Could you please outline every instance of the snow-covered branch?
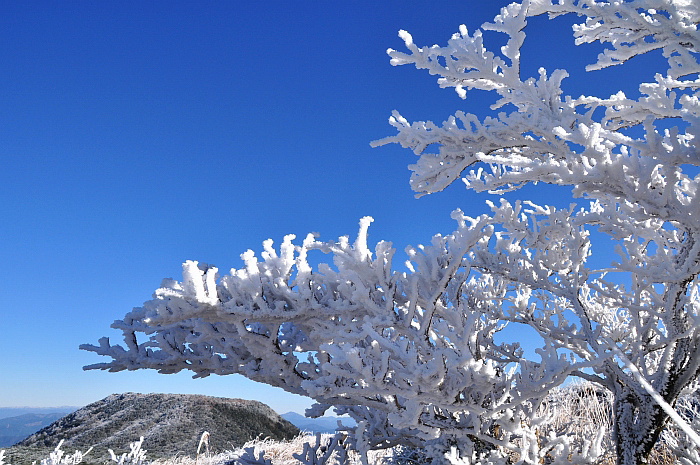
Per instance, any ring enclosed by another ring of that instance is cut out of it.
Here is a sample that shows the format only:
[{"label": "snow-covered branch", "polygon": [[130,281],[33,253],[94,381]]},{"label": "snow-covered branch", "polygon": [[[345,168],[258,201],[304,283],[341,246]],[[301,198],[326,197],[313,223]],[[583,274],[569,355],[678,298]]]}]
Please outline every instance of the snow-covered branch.
[{"label": "snow-covered branch", "polygon": [[[348,439],[360,451],[400,444],[423,447],[434,457],[454,463],[476,463],[478,445],[487,444],[487,460],[505,460],[505,453],[519,454],[522,463],[537,463],[546,456],[554,463],[591,463],[602,454],[601,437],[574,451],[566,433],[543,436],[537,432],[547,420],[542,407],[548,393],[574,375],[594,382],[614,398],[614,434],[619,464],[637,463],[649,454],[670,416],[660,404],[672,405],[700,374],[700,252],[699,157],[700,107],[698,5],[685,0],[594,1],[590,0],[533,0],[505,7],[493,22],[470,34],[463,25],[444,47],[417,47],[406,31],[399,33],[409,52],[388,51],[393,65],[412,64],[439,77],[439,86],[454,87],[461,97],[474,90],[494,91],[497,119],[458,112],[442,124],[408,121],[395,111],[390,121],[398,133],[373,144],[397,143],[415,151],[411,187],[420,195],[438,192],[462,176],[467,189],[504,193],[532,183],[568,186],[578,203],[562,210],[526,201],[489,203],[490,212],[473,219],[455,210],[456,231],[434,237],[428,246],[408,247],[407,272],[396,271],[393,244],[381,241],[372,252],[366,238],[371,218],[362,219],[356,240],[323,241],[311,234],[298,244],[288,235],[277,249],[268,239],[259,258],[251,250],[242,255],[245,267],[220,277],[216,268],[188,260],[183,266],[183,281],[165,280],[153,298],[112,325],[124,333],[125,347],[111,345],[107,338],[82,348],[113,359],[87,367],[114,371],[151,368],[166,374],[191,369],[196,376],[237,373],[317,400],[309,415],[320,415],[331,407],[358,420]],[[536,77],[521,76],[520,53],[529,17],[547,13],[552,16],[573,12],[586,20],[573,28],[577,43],[600,41],[610,45],[589,70],[622,64],[637,55],[661,49],[669,65],[649,83],[639,83],[640,97],[634,100],[621,92],[609,97],[563,95],[561,84],[567,71],[541,69]],[[617,244],[616,253],[605,266],[593,268],[588,261],[596,251],[593,230],[606,235]],[[533,358],[509,334],[512,329],[529,331],[539,342]],[[483,33],[505,33],[509,38],[498,54],[484,48]],[[307,259],[311,251],[327,258],[314,270]],[[682,124],[661,131],[658,122],[673,118]]]}]

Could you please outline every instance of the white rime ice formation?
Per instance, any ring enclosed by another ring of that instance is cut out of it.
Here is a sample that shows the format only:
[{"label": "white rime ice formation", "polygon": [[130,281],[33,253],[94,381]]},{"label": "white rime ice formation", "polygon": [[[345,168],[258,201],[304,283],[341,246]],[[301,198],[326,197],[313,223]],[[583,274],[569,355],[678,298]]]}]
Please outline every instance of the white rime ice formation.
[{"label": "white rime ice formation", "polygon": [[[441,125],[421,121],[411,123],[395,112],[390,121],[398,133],[373,144],[399,143],[417,154],[410,183],[419,196],[439,191],[462,176],[467,189],[496,193],[516,190],[529,183],[569,186],[578,203],[565,210],[523,201],[489,204],[490,212],[474,218],[455,210],[456,231],[446,236],[436,235],[428,246],[408,247],[408,273],[392,270],[394,247],[382,241],[371,251],[366,241],[370,218],[362,219],[357,240],[322,241],[310,234],[299,245],[288,235],[277,250],[268,239],[259,258],[250,250],[242,255],[246,266],[220,277],[216,268],[190,261],[183,265],[183,282],[165,280],[152,299],[112,325],[124,333],[125,347],[111,345],[107,338],[82,348],[112,359],[85,368],[115,370],[150,368],[169,374],[188,368],[198,376],[236,373],[316,400],[309,414],[316,417],[332,407],[358,421],[347,438],[359,452],[396,445],[422,447],[436,459],[457,464],[505,463],[507,456],[524,463],[593,463],[604,453],[600,436],[576,448],[566,434],[541,436],[539,426],[548,421],[541,404],[548,392],[572,376],[587,380],[610,392],[614,400],[614,450],[619,464],[643,464],[669,418],[652,393],[673,407],[681,394],[695,388],[700,368],[700,211],[698,198],[700,154],[699,3],[692,0],[533,0],[504,7],[493,22],[470,34],[464,26],[443,46],[417,47],[408,33],[401,31],[407,52],[389,51],[392,65],[412,64],[439,76],[439,86],[454,87],[461,97],[474,90],[496,91],[497,119],[458,112]],[[622,64],[637,55],[660,49],[669,64],[650,82],[639,83],[640,98],[631,98],[621,92],[606,98],[564,95],[560,86],[568,73],[541,69],[537,78],[520,76],[520,51],[528,17],[574,13],[584,18],[574,29],[576,44],[598,41],[609,45],[589,70]],[[530,327],[540,338],[535,359],[526,358],[517,342],[495,342],[507,325]],[[592,269],[587,263],[595,248],[588,238],[592,227],[617,242],[616,254],[604,269]],[[483,47],[483,30],[507,34],[507,44],[496,53]],[[306,256],[312,249],[326,253],[330,260],[313,271]],[[692,444],[680,436],[677,444]]]}]

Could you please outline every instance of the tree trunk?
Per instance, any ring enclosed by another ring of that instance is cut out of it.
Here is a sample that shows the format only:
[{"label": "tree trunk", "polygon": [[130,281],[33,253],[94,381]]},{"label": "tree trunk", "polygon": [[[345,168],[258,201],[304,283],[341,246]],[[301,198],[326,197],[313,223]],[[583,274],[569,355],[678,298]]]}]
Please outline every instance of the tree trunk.
[{"label": "tree trunk", "polygon": [[614,435],[616,444],[617,460],[617,465],[646,465],[651,452],[667,422],[668,416],[658,404],[648,395],[633,391],[627,387],[622,387],[615,397],[615,404]]}]

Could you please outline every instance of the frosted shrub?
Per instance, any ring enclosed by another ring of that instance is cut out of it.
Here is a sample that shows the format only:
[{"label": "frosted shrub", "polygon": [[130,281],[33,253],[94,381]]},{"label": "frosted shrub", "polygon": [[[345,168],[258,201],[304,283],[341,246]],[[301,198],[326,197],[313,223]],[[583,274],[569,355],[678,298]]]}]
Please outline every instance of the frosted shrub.
[{"label": "frosted shrub", "polygon": [[210,457],[209,442],[210,433],[208,431],[204,431],[201,436],[200,439],[197,450],[196,463],[198,463],[201,451],[203,446],[205,447],[205,457],[208,458]]},{"label": "frosted shrub", "polygon": [[124,453],[120,456],[117,456],[112,449],[108,449],[112,461],[117,463],[119,465],[142,465],[146,464],[146,450],[142,449],[144,438],[142,435],[139,441],[133,442],[129,445],[130,449],[130,453]]},{"label": "frosted shrub", "polygon": [[[477,90],[493,92],[498,117],[483,117],[458,111],[441,125],[428,121],[409,122],[396,111],[389,121],[398,133],[373,145],[397,143],[418,155],[410,182],[417,195],[435,194],[460,178],[468,190],[500,194],[531,185],[540,190],[551,184],[570,190],[576,203],[561,209],[524,200],[488,202],[483,214],[471,217],[456,209],[454,233],[434,236],[428,246],[408,247],[407,273],[393,268],[395,248],[382,240],[372,251],[366,240],[372,218],[362,218],[356,240],[321,241],[314,234],[297,243],[288,235],[277,248],[265,240],[259,259],[252,250],[241,254],[245,265],[222,277],[217,268],[193,261],[184,262],[182,282],[166,279],[151,299],[111,325],[123,332],[125,346],[111,345],[108,338],[80,347],[111,359],[85,368],[114,371],[150,368],[166,374],[191,369],[198,376],[236,373],[316,400],[306,415],[318,417],[330,408],[357,421],[345,442],[364,458],[369,450],[401,446],[424,449],[432,462],[498,463],[513,455],[522,463],[595,463],[612,447],[619,465],[645,463],[670,419],[698,446],[700,438],[671,407],[700,374],[700,195],[700,78],[700,11],[696,0],[527,0],[504,7],[494,20],[471,33],[462,25],[444,46],[418,47],[407,31],[399,32],[407,51],[389,50],[392,65],[414,65],[437,76],[440,87],[453,87],[461,98]],[[566,95],[562,87],[567,71],[539,69],[536,76],[523,75],[519,57],[529,18],[546,14],[552,17],[571,13],[583,19],[573,27],[576,44],[599,42],[607,46],[589,70],[621,65],[636,56],[660,49],[666,62],[648,83],[629,73],[632,97],[622,90],[610,96]],[[546,395],[573,377],[589,381],[612,397],[612,444],[601,434],[579,441],[565,428],[547,428]],[[603,234],[616,244],[616,254],[599,267],[592,265],[592,233]],[[538,336],[536,355],[528,358],[518,342],[502,331],[507,327],[523,328]],[[505,34],[507,43],[496,52],[484,47],[483,33]],[[312,250],[328,257],[314,270],[306,258]]]},{"label": "frosted shrub", "polygon": [[592,383],[585,382],[581,383],[575,383],[552,390],[541,407],[548,417],[547,422],[543,424],[539,431],[540,435],[547,436],[553,433],[557,436],[567,434],[572,437],[572,446],[578,449],[583,449],[587,441],[594,440],[602,432],[600,447],[610,456],[614,456],[614,446],[612,435],[614,420],[612,393]]},{"label": "frosted shrub", "polygon": [[[185,456],[164,460],[157,460],[151,465],[222,465],[226,464],[255,465],[297,465],[312,462],[336,465],[342,463],[339,454],[326,452],[335,447],[332,443],[337,436],[330,434],[313,435],[309,434],[302,434],[291,440],[276,441],[269,439],[256,439],[248,442],[238,449],[195,459]],[[372,451],[369,455],[369,462],[378,465],[392,462],[383,460],[382,457],[391,457],[391,451]],[[357,464],[361,463],[359,454],[347,450],[347,455],[343,456],[348,464]]]},{"label": "frosted shrub", "polygon": [[[64,451],[61,448],[63,444],[64,440],[61,440],[54,450],[55,451],[50,452],[49,457],[45,458],[40,461],[40,465],[76,465],[83,462],[84,457],[94,448],[91,447],[84,453],[78,450],[71,454],[66,455]],[[5,462],[5,450],[0,450],[0,465],[10,465]],[[36,465],[35,461],[32,465]]]},{"label": "frosted shrub", "polygon": [[[53,452],[51,452],[48,458],[41,460],[40,465],[76,465],[82,462],[84,457],[92,450],[92,447],[84,453],[78,450],[76,450],[73,454],[65,455],[64,451],[60,449],[64,441],[65,440],[61,440]],[[36,465],[35,461],[33,465]]]},{"label": "frosted shrub", "polygon": [[[684,465],[695,465],[700,464],[700,448],[681,430],[671,422],[661,435],[661,444],[663,448],[658,455],[667,455],[678,461],[677,463]],[[679,413],[692,427],[696,431],[700,431],[700,396],[696,392],[690,395],[686,395],[681,397],[676,404],[676,408]],[[659,460],[657,463],[664,463]],[[668,454],[664,449],[668,449]]]},{"label": "frosted shrub", "polygon": [[333,435],[319,433],[315,435],[301,435],[291,441],[276,442],[267,440],[262,441],[258,440],[250,442],[245,445],[234,454],[236,463],[243,465],[333,465],[349,463],[353,462],[344,443],[345,435],[341,433]]}]

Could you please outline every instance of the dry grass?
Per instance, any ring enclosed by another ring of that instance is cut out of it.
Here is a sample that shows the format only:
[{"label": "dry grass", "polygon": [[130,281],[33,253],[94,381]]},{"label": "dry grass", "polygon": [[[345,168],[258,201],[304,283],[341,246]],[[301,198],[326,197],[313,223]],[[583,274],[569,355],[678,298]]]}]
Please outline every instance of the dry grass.
[{"label": "dry grass", "polygon": [[[265,460],[274,465],[299,465],[300,461],[294,457],[294,454],[301,454],[304,450],[305,443],[313,446],[317,444],[317,435],[302,434],[290,440],[276,441],[269,439],[256,439],[248,442],[240,449],[212,455],[207,454],[197,455],[194,459],[190,456],[179,456],[165,460],[161,459],[151,462],[151,465],[224,465],[229,464],[238,459],[248,450],[249,454],[257,458],[262,454]],[[373,464],[385,464],[384,458],[391,455],[391,451],[372,451],[369,456],[369,462]],[[320,436],[322,442],[327,442],[334,436],[330,434],[324,434]],[[352,463],[360,464],[359,455],[351,456]],[[331,459],[326,465],[336,465],[339,461]]]},{"label": "dry grass", "polygon": [[[605,428],[606,432],[603,444],[607,452],[596,465],[614,465],[616,461],[615,446],[612,439],[613,419],[613,399],[610,393],[599,388],[590,383],[584,382],[570,385],[552,392],[549,399],[549,406],[552,410],[553,417],[547,426],[557,434],[572,433],[575,437],[575,444],[581,445],[586,438],[594,437],[601,428]],[[671,422],[664,434],[652,451],[648,461],[648,465],[673,465],[681,463],[667,443],[670,438],[678,438],[683,435]],[[695,430],[700,424],[700,406],[688,397],[679,399],[677,407],[685,410],[683,415],[689,423],[694,421]]]}]

